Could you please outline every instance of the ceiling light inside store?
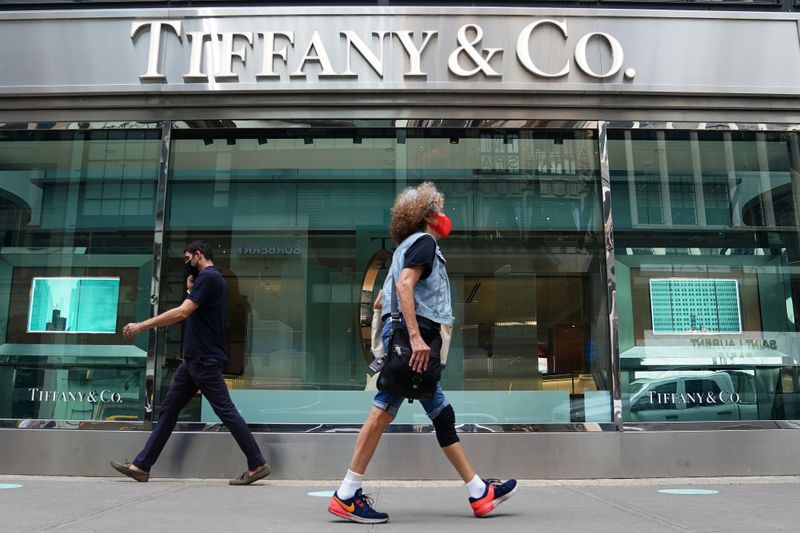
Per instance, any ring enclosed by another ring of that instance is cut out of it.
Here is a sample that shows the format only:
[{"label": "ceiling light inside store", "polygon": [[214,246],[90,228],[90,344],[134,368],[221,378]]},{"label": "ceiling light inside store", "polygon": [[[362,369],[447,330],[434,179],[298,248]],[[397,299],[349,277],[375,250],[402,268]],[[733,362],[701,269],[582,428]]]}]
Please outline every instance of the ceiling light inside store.
[{"label": "ceiling light inside store", "polygon": [[495,327],[505,327],[526,326],[537,326],[537,320],[529,320],[527,321],[509,321],[495,322]]}]

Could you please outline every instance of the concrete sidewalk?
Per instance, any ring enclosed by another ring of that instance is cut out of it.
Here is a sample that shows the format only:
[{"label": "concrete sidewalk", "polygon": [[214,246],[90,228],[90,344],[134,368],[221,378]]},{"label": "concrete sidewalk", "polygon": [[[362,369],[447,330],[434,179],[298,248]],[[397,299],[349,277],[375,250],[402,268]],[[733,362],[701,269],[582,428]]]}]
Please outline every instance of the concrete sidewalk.
[{"label": "concrete sidewalk", "polygon": [[[335,481],[277,481],[265,480],[248,487],[231,487],[223,480],[152,479],[149,483],[137,483],[125,477],[89,478],[0,476],[0,531],[17,533],[25,531],[126,532],[142,531],[201,532],[268,531],[292,532],[331,531],[488,532],[567,532],[582,531],[623,533],[800,531],[800,477],[651,479],[645,480],[521,481],[516,494],[485,519],[472,518],[464,486],[457,482],[367,482],[364,490],[375,498],[375,507],[392,515],[389,524],[370,526],[345,522],[327,513],[328,497],[339,484]],[[707,492],[703,494],[676,494],[661,492],[672,489]]]}]

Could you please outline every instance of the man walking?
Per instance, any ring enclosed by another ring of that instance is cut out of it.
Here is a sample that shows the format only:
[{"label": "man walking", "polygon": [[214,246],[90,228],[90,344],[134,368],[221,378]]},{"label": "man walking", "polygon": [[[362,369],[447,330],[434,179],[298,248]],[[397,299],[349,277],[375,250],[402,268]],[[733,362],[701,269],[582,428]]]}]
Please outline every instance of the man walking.
[{"label": "man walking", "polygon": [[247,458],[248,468],[241,476],[228,482],[233,485],[248,485],[269,475],[270,470],[252,434],[231,399],[221,371],[229,357],[225,340],[225,326],[228,303],[228,287],[220,271],[213,263],[213,251],[208,243],[198,240],[187,245],[184,251],[185,265],[187,272],[187,296],[181,305],[142,322],[126,324],[122,334],[128,339],[145,330],[174,324],[187,320],[184,344],[184,359],[176,371],[169,389],[162,403],[159,419],[144,448],[130,464],[111,460],[111,467],[139,482],[148,482],[150,469],[159,457],[176,424],[180,412],[194,396],[199,389],[211,405],[217,415],[229,430]]}]

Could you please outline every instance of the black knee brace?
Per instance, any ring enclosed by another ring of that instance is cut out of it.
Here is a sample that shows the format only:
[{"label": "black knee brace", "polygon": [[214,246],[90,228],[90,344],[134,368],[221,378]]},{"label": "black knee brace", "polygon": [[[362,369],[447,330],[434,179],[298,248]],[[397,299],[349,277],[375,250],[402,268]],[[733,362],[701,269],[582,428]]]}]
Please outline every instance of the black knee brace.
[{"label": "black knee brace", "polygon": [[447,405],[432,421],[440,447],[447,447],[460,441],[455,429],[455,414],[451,405]]}]

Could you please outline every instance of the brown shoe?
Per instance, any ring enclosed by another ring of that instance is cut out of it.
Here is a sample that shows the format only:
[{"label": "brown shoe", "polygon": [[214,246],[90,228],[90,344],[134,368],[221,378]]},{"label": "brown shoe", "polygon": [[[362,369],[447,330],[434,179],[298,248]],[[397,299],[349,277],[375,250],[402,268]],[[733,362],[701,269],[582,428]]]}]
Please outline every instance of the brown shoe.
[{"label": "brown shoe", "polygon": [[147,482],[149,479],[149,473],[141,471],[131,469],[131,463],[121,463],[117,461],[113,460],[109,463],[114,469],[123,474],[130,477],[138,482]]},{"label": "brown shoe", "polygon": [[229,485],[248,485],[269,475],[271,471],[268,464],[264,464],[255,469],[255,470],[252,474],[248,474],[249,471],[245,471],[242,475],[229,481]]}]

